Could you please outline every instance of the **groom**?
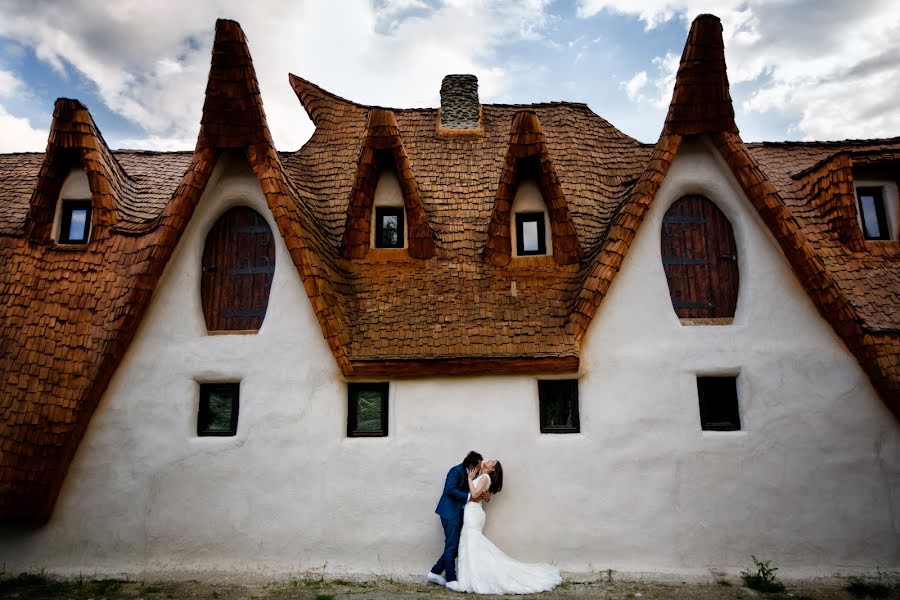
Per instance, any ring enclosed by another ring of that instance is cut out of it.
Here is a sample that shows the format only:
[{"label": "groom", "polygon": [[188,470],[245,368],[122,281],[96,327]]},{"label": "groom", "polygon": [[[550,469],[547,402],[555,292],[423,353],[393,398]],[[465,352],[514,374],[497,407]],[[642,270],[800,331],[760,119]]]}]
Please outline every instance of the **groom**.
[{"label": "groom", "polygon": [[[470,451],[462,463],[451,468],[447,474],[443,491],[435,511],[440,517],[445,537],[444,551],[427,576],[427,581],[442,585],[453,591],[459,591],[459,585],[457,581],[455,561],[457,555],[461,530],[463,522],[463,511],[470,497],[468,478],[468,470],[473,468],[480,469],[483,458],[478,452]],[[446,572],[446,578],[440,574]]]}]

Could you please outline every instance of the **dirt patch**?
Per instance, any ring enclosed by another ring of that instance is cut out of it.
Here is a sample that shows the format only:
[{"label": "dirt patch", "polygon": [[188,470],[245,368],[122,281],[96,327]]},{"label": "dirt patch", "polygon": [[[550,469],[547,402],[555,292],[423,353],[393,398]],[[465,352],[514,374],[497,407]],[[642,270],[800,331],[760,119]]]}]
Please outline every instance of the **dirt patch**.
[{"label": "dirt patch", "polygon": [[[42,574],[21,574],[17,576],[0,578],[0,598],[22,600],[52,600],[61,599],[84,600],[135,600],[197,600],[201,599],[232,600],[258,599],[263,600],[360,600],[365,599],[384,600],[398,598],[423,600],[456,598],[460,595],[434,585],[389,579],[357,580],[334,578],[295,578],[267,583],[243,584],[222,584],[196,580],[174,581],[141,581],[114,579],[59,578]],[[612,581],[605,578],[596,580],[567,580],[553,592],[528,596],[535,599],[588,598],[606,600],[850,600],[864,596],[853,596],[846,588],[850,582],[838,583],[796,582],[788,584],[786,591],[775,594],[763,594],[741,587],[739,581],[723,579],[713,583],[670,583],[631,581]],[[890,583],[885,598],[900,600],[900,587],[895,583]],[[505,598],[501,596],[483,596],[487,598]]]}]

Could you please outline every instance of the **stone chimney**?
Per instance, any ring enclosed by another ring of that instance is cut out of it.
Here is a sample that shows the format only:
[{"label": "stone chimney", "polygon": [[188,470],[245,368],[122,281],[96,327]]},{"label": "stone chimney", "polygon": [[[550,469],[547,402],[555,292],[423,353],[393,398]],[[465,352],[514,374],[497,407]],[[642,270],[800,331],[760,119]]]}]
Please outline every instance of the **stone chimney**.
[{"label": "stone chimney", "polygon": [[455,74],[444,76],[440,92],[441,98],[440,127],[444,129],[465,130],[480,130],[480,107],[477,77],[469,74]]}]

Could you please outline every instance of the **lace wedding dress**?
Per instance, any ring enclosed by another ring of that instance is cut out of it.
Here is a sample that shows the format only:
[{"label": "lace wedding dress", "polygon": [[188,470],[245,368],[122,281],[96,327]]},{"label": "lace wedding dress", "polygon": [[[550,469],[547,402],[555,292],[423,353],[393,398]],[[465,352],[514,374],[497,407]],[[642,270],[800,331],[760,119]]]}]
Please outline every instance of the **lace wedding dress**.
[{"label": "lace wedding dress", "polygon": [[[483,535],[482,531],[485,523],[485,513],[480,503],[470,502],[465,505],[463,523],[458,552],[458,581],[462,591],[483,594],[521,594],[534,593],[551,590],[561,583],[560,571],[550,564],[527,564],[516,561],[505,554]],[[482,477],[488,477],[488,487],[491,481],[486,473],[476,478],[476,482]]]}]

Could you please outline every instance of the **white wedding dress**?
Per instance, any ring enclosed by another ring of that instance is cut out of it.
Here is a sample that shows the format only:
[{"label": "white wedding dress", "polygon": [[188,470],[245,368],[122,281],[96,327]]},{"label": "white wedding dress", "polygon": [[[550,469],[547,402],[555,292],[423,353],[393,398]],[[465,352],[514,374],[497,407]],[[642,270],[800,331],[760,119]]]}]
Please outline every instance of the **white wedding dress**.
[{"label": "white wedding dress", "polygon": [[[468,502],[465,507],[463,523],[458,551],[457,574],[461,591],[483,594],[527,594],[551,590],[561,583],[561,577],[558,568],[548,564],[527,564],[516,561],[505,554],[482,534],[485,521],[485,513],[480,502]],[[476,484],[481,477],[487,477],[490,487],[490,478],[486,473],[475,479]]]}]

